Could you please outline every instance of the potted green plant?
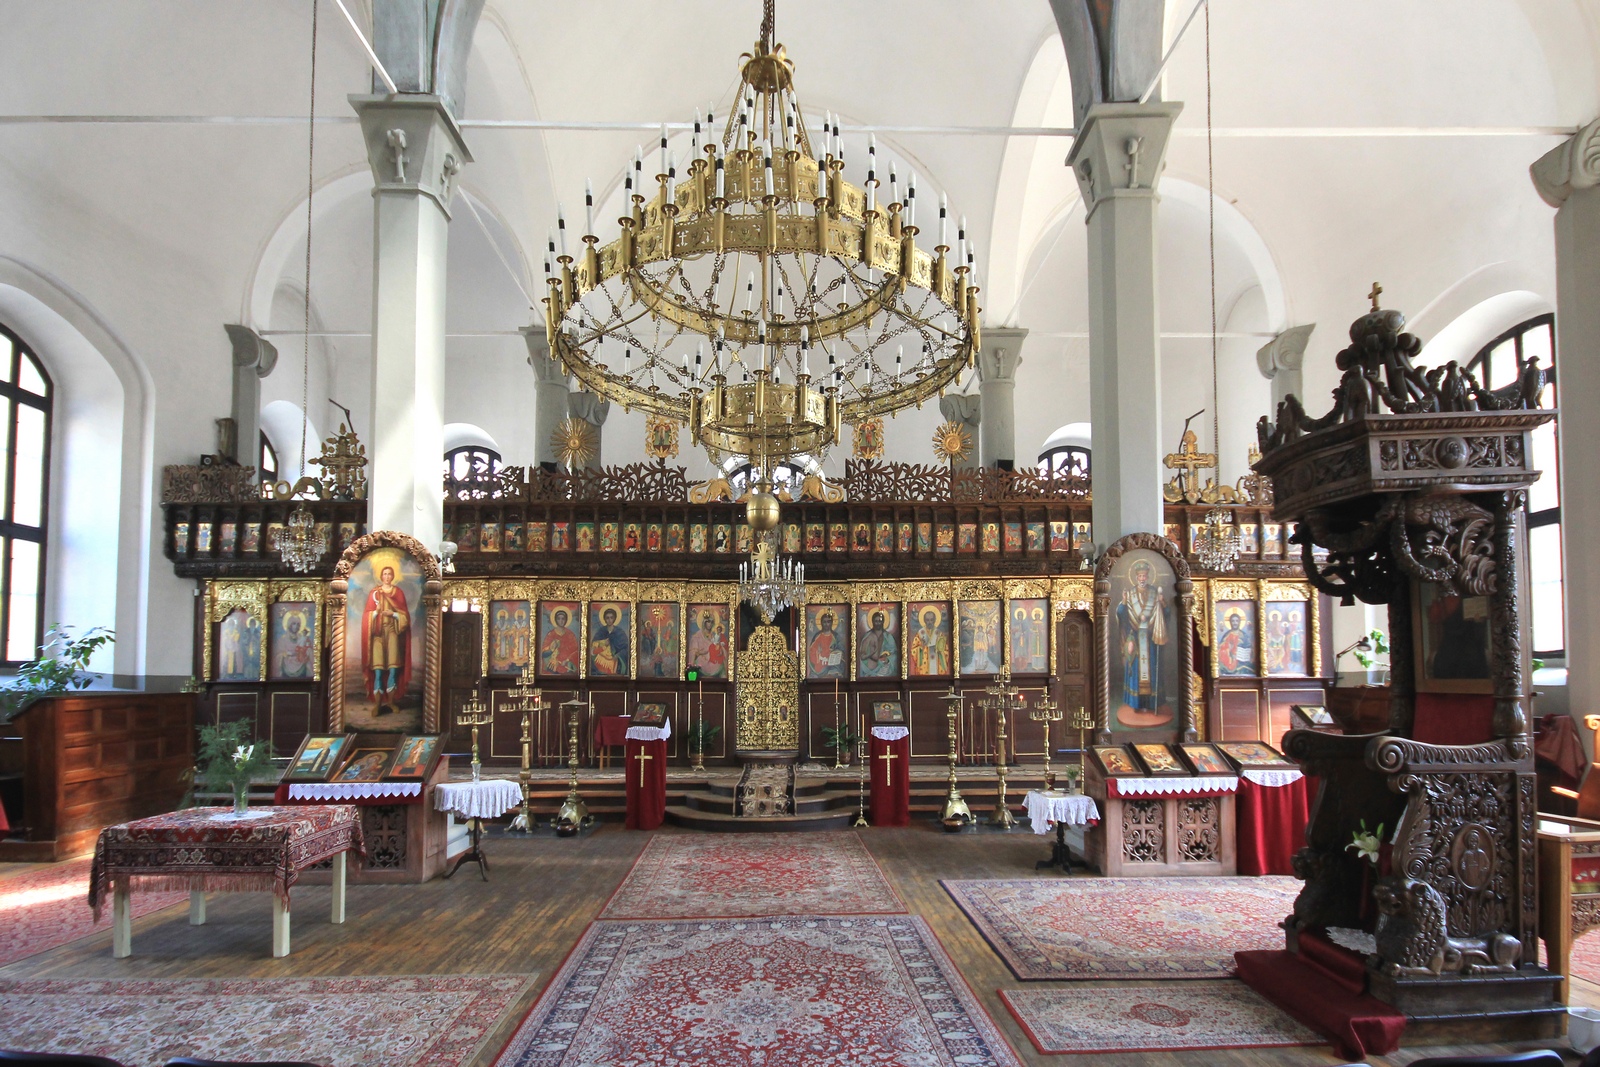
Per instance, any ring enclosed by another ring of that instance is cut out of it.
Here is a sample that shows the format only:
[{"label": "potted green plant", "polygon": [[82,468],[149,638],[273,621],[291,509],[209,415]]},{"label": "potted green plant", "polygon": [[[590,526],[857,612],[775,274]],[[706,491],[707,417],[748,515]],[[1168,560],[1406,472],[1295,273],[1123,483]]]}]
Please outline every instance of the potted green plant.
[{"label": "potted green plant", "polygon": [[272,767],[272,754],[270,743],[251,741],[249,728],[243,721],[238,720],[224,724],[202,727],[200,731],[199,765],[200,775],[211,793],[232,794],[234,814],[247,810],[249,787],[254,777]]},{"label": "potted green plant", "polygon": [[850,764],[855,748],[862,738],[847,725],[838,727],[823,727],[821,732],[825,743],[825,747],[835,752],[836,762],[845,765]]},{"label": "potted green plant", "polygon": [[56,623],[47,630],[44,642],[39,646],[40,657],[18,668],[15,683],[0,690],[0,722],[8,721],[41,697],[87,688],[94,680],[87,666],[95,652],[114,641],[114,632],[102,627],[94,627],[77,636],[73,636],[71,627]]},{"label": "potted green plant", "polygon": [[714,745],[722,727],[705,722],[703,719],[693,723],[689,728],[687,735],[687,743],[690,752],[696,760],[703,760],[705,752]]}]

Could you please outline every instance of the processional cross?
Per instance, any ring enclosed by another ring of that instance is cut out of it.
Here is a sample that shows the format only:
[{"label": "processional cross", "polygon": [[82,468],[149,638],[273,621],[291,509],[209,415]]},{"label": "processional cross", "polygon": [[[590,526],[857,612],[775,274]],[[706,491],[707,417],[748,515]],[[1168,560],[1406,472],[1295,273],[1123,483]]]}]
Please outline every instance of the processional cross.
[{"label": "processional cross", "polygon": [[1199,471],[1217,466],[1218,458],[1215,453],[1203,453],[1199,451],[1197,435],[1188,427],[1192,420],[1203,413],[1203,409],[1186,419],[1179,450],[1164,457],[1164,465],[1179,472],[1164,488],[1164,495],[1169,502],[1176,502],[1181,499],[1191,504],[1198,503],[1201,498]]}]

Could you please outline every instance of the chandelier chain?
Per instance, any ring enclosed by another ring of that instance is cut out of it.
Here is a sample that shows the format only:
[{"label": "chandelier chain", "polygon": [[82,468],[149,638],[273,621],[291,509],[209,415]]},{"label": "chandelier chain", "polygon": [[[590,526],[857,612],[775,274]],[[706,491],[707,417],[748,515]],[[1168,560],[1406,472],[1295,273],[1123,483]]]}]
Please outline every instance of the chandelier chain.
[{"label": "chandelier chain", "polygon": [[316,111],[315,102],[319,0],[312,0],[310,80],[308,119],[308,180],[306,246],[304,277],[303,363],[302,384],[302,428],[300,444],[300,462],[302,476],[307,462],[309,363],[309,344],[311,317],[312,207],[315,184],[314,156]]}]

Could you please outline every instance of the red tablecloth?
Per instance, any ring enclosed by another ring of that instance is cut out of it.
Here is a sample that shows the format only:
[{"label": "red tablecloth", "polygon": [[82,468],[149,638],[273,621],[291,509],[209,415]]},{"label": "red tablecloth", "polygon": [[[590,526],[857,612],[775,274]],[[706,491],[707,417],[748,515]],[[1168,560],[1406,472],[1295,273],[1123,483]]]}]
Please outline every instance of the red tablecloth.
[{"label": "red tablecloth", "polygon": [[870,821],[873,826],[909,826],[909,737],[888,741],[873,735],[870,739],[869,759],[870,769]]},{"label": "red tablecloth", "polygon": [[1309,816],[1309,777],[1302,777],[1295,782],[1280,786],[1263,786],[1241,777],[1237,794],[1236,810],[1238,874],[1243,875],[1291,875],[1293,855],[1306,845],[1305,831]]},{"label": "red tablecloth", "polygon": [[631,716],[598,716],[593,729],[595,747],[623,746],[625,742],[625,735],[631,721]]},{"label": "red tablecloth", "polygon": [[664,821],[666,769],[666,743],[665,739],[649,740],[627,739],[625,749],[626,829],[654,830]]},{"label": "red tablecloth", "polygon": [[296,806],[289,808],[254,808],[249,819],[215,818],[232,810],[227,808],[196,808],[107,827],[99,835],[92,863],[89,902],[97,920],[116,879],[136,879],[138,888],[155,891],[272,891],[288,906],[290,889],[305,868],[349,849],[364,857],[365,851],[359,815],[353,805]]}]

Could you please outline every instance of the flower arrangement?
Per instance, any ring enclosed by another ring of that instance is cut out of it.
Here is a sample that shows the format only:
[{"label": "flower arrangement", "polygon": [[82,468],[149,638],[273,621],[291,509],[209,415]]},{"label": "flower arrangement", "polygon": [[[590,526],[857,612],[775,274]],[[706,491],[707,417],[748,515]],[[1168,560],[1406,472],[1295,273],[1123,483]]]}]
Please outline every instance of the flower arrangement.
[{"label": "flower arrangement", "polygon": [[1352,831],[1352,841],[1346,845],[1346,850],[1355,851],[1360,859],[1368,861],[1375,867],[1379,865],[1384,823],[1379,823],[1374,831],[1368,831],[1362,818],[1358,830]]},{"label": "flower arrangement", "polygon": [[216,793],[232,793],[234,812],[242,812],[248,806],[248,793],[251,780],[272,767],[272,753],[270,743],[251,741],[246,723],[237,720],[223,725],[201,727],[199,757],[201,773],[209,791]]}]

